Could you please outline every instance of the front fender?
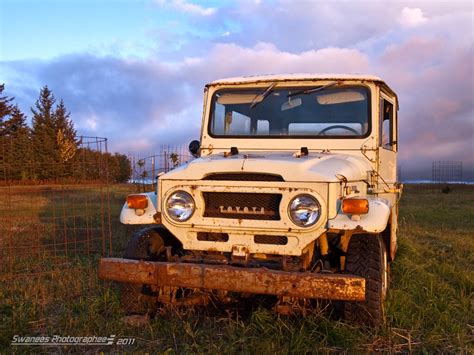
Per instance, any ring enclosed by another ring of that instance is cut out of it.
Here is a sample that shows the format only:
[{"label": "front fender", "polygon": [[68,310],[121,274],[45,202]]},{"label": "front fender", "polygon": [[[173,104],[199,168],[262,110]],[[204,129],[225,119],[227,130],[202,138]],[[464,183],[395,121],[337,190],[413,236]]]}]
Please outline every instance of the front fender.
[{"label": "front fender", "polygon": [[386,227],[389,220],[391,208],[389,200],[377,197],[367,197],[369,204],[369,213],[360,216],[360,220],[352,220],[350,214],[344,214],[340,209],[335,218],[328,220],[328,230],[352,230],[361,229],[369,233],[380,233],[385,230]]},{"label": "front fender", "polygon": [[124,224],[136,225],[143,224],[157,224],[154,217],[157,212],[157,195],[153,192],[148,192],[146,193],[141,193],[138,195],[145,195],[148,202],[143,214],[137,214],[136,210],[128,208],[126,201],[122,208],[120,216],[120,222]]}]

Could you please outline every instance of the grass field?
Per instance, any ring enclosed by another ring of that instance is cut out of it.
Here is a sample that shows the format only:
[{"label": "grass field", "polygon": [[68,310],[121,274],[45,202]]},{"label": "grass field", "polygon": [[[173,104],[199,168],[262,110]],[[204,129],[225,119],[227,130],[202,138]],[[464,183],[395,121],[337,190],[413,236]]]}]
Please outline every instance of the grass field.
[{"label": "grass field", "polygon": [[[399,248],[397,258],[391,265],[391,287],[387,303],[387,320],[384,326],[376,331],[347,324],[334,317],[322,306],[306,316],[284,316],[276,314],[266,305],[264,298],[252,299],[251,306],[235,305],[217,309],[213,307],[182,310],[168,310],[142,327],[134,327],[123,324],[116,287],[112,284],[99,281],[96,275],[97,256],[65,259],[64,266],[52,268],[56,271],[37,277],[20,277],[2,283],[0,290],[0,352],[15,352],[146,351],[173,353],[299,353],[335,351],[342,352],[364,352],[368,351],[473,353],[474,347],[474,308],[473,288],[474,282],[474,186],[454,186],[451,193],[443,194],[434,186],[409,185],[405,187],[400,210]],[[94,348],[62,347],[41,348],[35,347],[9,347],[14,334],[24,335],[103,336],[136,337],[135,345]],[[114,247],[122,248],[131,230],[117,224],[120,198],[114,198],[112,209],[114,237]],[[125,191],[116,190],[117,196]]]}]

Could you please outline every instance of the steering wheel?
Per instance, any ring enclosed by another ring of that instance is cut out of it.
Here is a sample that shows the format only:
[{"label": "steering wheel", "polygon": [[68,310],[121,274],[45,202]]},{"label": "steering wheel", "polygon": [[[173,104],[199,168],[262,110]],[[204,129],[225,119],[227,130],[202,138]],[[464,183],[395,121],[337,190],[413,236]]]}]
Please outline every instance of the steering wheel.
[{"label": "steering wheel", "polygon": [[350,127],[342,125],[333,125],[325,128],[318,133],[321,135],[325,135],[326,132],[333,129],[344,129],[349,131],[355,134],[355,135],[359,135],[359,132],[358,132],[354,129]]}]

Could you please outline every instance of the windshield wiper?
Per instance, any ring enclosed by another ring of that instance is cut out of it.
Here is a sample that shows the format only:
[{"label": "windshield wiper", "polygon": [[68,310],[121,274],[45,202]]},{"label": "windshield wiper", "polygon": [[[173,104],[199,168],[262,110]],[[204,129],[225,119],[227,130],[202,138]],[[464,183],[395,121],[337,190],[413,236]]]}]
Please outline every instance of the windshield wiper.
[{"label": "windshield wiper", "polygon": [[337,84],[338,84],[337,80],[336,82],[332,82],[328,84],[314,88],[312,88],[301,90],[296,91],[288,94],[287,97],[291,97],[299,95],[305,95],[320,91],[321,91],[329,87],[331,87]]},{"label": "windshield wiper", "polygon": [[270,94],[277,83],[275,82],[274,82],[268,86],[262,93],[256,95],[252,101],[250,105],[250,109],[252,109],[255,107],[265,99]]}]

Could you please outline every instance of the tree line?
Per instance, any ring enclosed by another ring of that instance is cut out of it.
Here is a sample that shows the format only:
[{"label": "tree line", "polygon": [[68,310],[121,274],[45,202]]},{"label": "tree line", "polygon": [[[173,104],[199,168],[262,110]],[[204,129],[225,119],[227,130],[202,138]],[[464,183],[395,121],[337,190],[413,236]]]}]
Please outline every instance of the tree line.
[{"label": "tree line", "polygon": [[111,182],[127,182],[131,176],[131,164],[127,156],[119,153],[111,154],[85,142],[78,136],[69,112],[62,98],[58,104],[52,92],[46,85],[41,89],[38,98],[31,109],[31,128],[27,123],[27,117],[14,102],[14,98],[3,95],[5,87],[2,83],[0,89],[0,173],[0,181],[36,182],[100,180],[107,179]]}]

